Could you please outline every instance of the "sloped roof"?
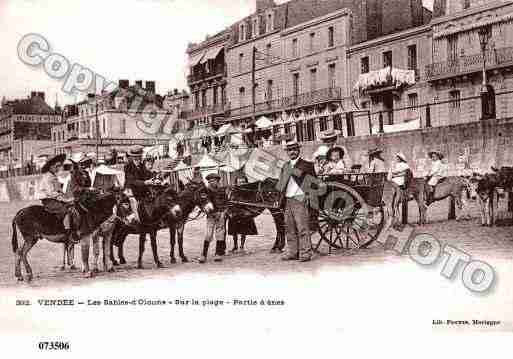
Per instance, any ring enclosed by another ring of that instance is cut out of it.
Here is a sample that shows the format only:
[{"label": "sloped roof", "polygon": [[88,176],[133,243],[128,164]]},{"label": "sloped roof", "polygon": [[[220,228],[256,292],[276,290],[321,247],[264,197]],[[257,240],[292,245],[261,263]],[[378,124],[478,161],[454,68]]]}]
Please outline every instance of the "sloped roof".
[{"label": "sloped roof", "polygon": [[14,114],[23,114],[46,115],[58,115],[58,113],[45,102],[42,98],[36,96],[31,98],[26,99],[16,100],[6,102],[5,107],[10,107]]},{"label": "sloped roof", "polygon": [[314,19],[328,14],[344,8],[353,8],[352,3],[355,1],[337,0],[293,0],[281,5],[287,7],[288,6],[286,23],[285,26],[287,28],[295,26],[302,23],[310,21]]}]

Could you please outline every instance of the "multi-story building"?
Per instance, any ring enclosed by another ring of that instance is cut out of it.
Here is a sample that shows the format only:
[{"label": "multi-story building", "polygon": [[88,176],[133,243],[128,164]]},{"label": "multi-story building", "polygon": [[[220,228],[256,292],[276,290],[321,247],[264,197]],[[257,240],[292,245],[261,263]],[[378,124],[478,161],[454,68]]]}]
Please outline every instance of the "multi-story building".
[{"label": "multi-story building", "polygon": [[[274,135],[283,134],[295,135],[300,141],[311,141],[319,138],[319,133],[333,128],[343,131],[342,114],[347,111],[347,100],[352,94],[352,80],[349,75],[348,52],[351,46],[421,25],[430,20],[430,12],[423,8],[420,0],[398,0],[394,1],[374,0],[294,0],[278,5],[273,0],[257,0],[255,12],[237,22],[216,37],[188,50],[191,67],[191,77],[196,73],[206,50],[222,37],[226,72],[227,92],[230,109],[224,111],[225,119],[236,124],[243,123],[250,125],[263,116],[272,121]],[[208,83],[199,84],[206,89],[200,92],[195,82],[191,87],[193,106],[198,107],[204,100],[208,103]],[[354,127],[348,132],[354,135]]]},{"label": "multi-story building", "polygon": [[3,101],[0,111],[0,161],[5,166],[10,166],[16,168],[21,168],[26,162],[31,161],[37,156],[41,154],[40,150],[51,143],[51,131],[52,127],[61,123],[62,117],[61,113],[50,107],[45,101],[45,92],[31,92],[30,98],[24,99],[18,99],[10,101]]},{"label": "multi-story building", "polygon": [[57,153],[84,152],[95,151],[97,147],[102,152],[109,152],[113,148],[124,150],[134,144],[148,145],[163,144],[167,143],[168,139],[165,135],[165,125],[171,122],[171,118],[177,115],[163,109],[163,98],[155,92],[155,81],[146,81],[144,88],[142,81],[137,81],[131,87],[128,80],[120,80],[118,88],[112,92],[100,94],[89,94],[86,100],[80,102],[73,106],[73,110],[65,116],[65,124],[55,127],[52,132],[53,146]]},{"label": "multi-story building", "polygon": [[187,50],[189,58],[189,65],[190,73],[187,77],[187,82],[190,89],[191,97],[191,107],[189,111],[184,114],[191,123],[195,126],[213,125],[218,117],[221,123],[224,119],[225,112],[229,106],[226,93],[226,82],[227,70],[225,56],[226,53],[225,48],[230,38],[230,32],[225,30],[220,33],[213,36],[198,44],[190,44]]},{"label": "multi-story building", "polygon": [[476,121],[482,118],[480,93],[482,89],[483,73],[483,49],[485,50],[486,82],[491,85],[496,95],[496,118],[513,117],[513,108],[510,94],[501,94],[513,90],[513,5],[512,1],[446,0],[435,0],[434,5],[434,18],[430,25],[432,29],[432,55],[430,63],[425,66],[425,76],[430,86],[433,102],[442,102],[443,104],[433,107],[431,112],[437,124],[446,125]]},{"label": "multi-story building", "polygon": [[431,62],[432,55],[431,40],[431,29],[429,25],[424,25],[398,32],[354,45],[348,49],[348,66],[349,88],[351,97],[346,103],[346,109],[355,109],[354,120],[354,135],[361,135],[377,134],[380,130],[379,125],[392,125],[416,120],[419,128],[425,125],[426,120],[418,105],[431,101],[431,96],[423,69]]}]

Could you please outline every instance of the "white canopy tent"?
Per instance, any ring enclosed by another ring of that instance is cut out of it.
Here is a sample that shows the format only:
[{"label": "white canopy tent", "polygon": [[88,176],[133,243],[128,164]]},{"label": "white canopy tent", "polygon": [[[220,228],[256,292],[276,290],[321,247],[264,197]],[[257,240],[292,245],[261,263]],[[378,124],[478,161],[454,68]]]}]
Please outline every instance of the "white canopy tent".
[{"label": "white canopy tent", "polygon": [[263,130],[264,129],[268,129],[272,127],[272,125],[273,125],[271,120],[264,116],[261,116],[255,123],[256,127]]}]

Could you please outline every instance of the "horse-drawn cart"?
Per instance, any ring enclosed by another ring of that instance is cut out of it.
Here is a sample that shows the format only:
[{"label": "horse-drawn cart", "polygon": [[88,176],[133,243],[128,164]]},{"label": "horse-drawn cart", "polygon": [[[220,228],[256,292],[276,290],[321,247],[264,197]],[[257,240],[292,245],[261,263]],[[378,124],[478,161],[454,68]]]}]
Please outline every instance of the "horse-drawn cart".
[{"label": "horse-drawn cart", "polygon": [[[313,249],[318,250],[324,242],[330,249],[344,249],[365,248],[377,239],[383,228],[385,220],[384,207],[382,199],[384,185],[386,178],[386,173],[348,173],[341,175],[333,175],[321,177],[321,187],[316,191],[318,195],[310,198],[312,210],[312,227],[314,231],[312,238]],[[230,204],[239,208],[243,206],[259,208],[267,208],[274,212],[280,208],[281,198],[276,189],[274,180],[267,180],[262,182],[233,187],[230,196]]]}]

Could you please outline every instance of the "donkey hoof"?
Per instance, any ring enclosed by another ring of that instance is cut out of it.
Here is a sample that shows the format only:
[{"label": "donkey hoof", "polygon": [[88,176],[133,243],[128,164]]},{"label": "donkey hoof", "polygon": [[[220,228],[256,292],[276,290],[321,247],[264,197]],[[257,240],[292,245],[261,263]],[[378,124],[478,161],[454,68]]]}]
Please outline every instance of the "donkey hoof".
[{"label": "donkey hoof", "polygon": [[127,263],[125,259],[124,258],[120,258],[120,259],[119,263],[123,265]]},{"label": "donkey hoof", "polygon": [[72,270],[77,270],[77,267],[75,265],[71,265],[70,268]]},{"label": "donkey hoof", "polygon": [[170,264],[176,264],[177,262],[176,258],[175,257],[171,257],[170,260]]},{"label": "donkey hoof", "polygon": [[118,261],[114,260],[113,259],[112,263],[114,266],[118,266],[119,265]]},{"label": "donkey hoof", "polygon": [[17,281],[19,282],[23,282],[24,280],[24,278],[22,277],[17,277]]},{"label": "donkey hoof", "polygon": [[27,278],[27,282],[31,282],[33,280],[33,276],[32,275],[28,275]]},{"label": "donkey hoof", "polygon": [[62,271],[66,270],[65,269],[65,266],[61,266],[60,269]]},{"label": "donkey hoof", "polygon": [[163,266],[161,262],[160,261],[156,263],[157,268],[163,268]]},{"label": "donkey hoof", "polygon": [[181,258],[182,263],[188,263],[189,261],[187,257],[184,256],[182,257]]},{"label": "donkey hoof", "polygon": [[115,272],[115,269],[112,267],[108,269],[107,272],[111,273]]}]

